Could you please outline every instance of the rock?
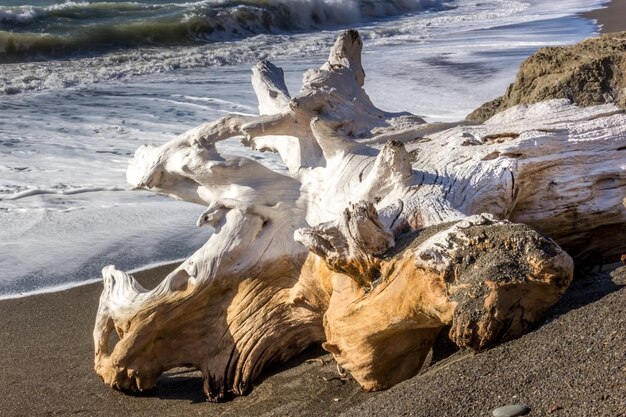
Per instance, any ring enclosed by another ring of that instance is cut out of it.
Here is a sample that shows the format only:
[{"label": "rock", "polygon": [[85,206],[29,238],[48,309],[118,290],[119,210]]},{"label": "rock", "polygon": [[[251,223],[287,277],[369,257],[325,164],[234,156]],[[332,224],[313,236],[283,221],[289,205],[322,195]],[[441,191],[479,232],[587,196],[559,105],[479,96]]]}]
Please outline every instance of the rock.
[{"label": "rock", "polygon": [[529,406],[523,405],[509,405],[500,407],[492,411],[492,415],[495,417],[512,417],[521,416],[527,414],[530,410]]},{"label": "rock", "polygon": [[579,105],[586,106],[608,103],[613,103],[626,110],[626,32],[619,32],[588,39],[572,46],[542,48],[522,63],[516,79],[503,96],[484,104],[467,116],[467,120],[484,121],[504,110],[519,104],[531,104],[555,98],[566,98]]}]

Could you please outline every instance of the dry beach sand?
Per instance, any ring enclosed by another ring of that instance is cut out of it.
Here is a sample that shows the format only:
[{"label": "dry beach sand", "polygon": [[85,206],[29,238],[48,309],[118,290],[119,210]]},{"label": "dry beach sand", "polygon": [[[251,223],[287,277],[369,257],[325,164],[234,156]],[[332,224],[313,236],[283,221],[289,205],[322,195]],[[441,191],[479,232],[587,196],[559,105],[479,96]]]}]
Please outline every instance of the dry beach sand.
[{"label": "dry beach sand", "polygon": [[[155,391],[141,396],[124,395],[107,387],[93,371],[92,330],[102,284],[87,285],[61,292],[0,301],[0,416],[74,415],[79,416],[184,416],[200,415],[221,416],[331,416],[343,414],[353,416],[373,415],[384,416],[488,416],[495,407],[515,403],[528,404],[531,416],[626,416],[626,267],[614,264],[578,277],[562,300],[533,331],[523,337],[479,354],[457,351],[441,337],[426,368],[417,376],[382,393],[363,393],[353,381],[340,381],[332,358],[318,348],[312,348],[289,363],[266,373],[249,395],[221,404],[206,403],[199,374],[185,369],[174,370],[161,377]],[[626,29],[626,0],[614,0],[609,7],[586,15],[599,21],[606,32]],[[169,265],[134,274],[146,286],[155,285],[175,266]]]}]

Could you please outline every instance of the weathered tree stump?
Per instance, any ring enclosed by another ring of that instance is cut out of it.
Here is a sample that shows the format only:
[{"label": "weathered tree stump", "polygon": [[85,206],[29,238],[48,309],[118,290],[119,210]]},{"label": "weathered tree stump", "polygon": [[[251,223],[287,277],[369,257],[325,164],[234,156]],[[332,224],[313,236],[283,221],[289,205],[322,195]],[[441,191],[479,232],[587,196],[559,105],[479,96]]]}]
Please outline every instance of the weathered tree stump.
[{"label": "weathered tree stump", "polygon": [[[300,94],[291,99],[280,69],[265,61],[254,66],[252,83],[259,100],[260,117],[233,115],[198,127],[159,147],[141,146],[130,163],[127,180],[134,186],[206,206],[197,223],[216,230],[207,243],[152,290],[145,290],[129,275],[110,266],[103,269],[104,285],[94,331],[95,369],[108,385],[123,390],[150,390],[161,373],[176,366],[192,366],[202,371],[207,398],[216,402],[228,394],[242,395],[267,364],[285,361],[313,343],[321,343],[368,390],[385,388],[416,374],[440,329],[451,325],[450,338],[460,346],[480,350],[524,333],[562,294],[572,279],[573,261],[612,258],[626,252],[626,175],[626,114],[612,105],[580,108],[564,100],[514,107],[483,123],[426,123],[416,115],[387,113],[374,107],[363,89],[365,77],[360,58],[362,43],[356,31],[346,31],[338,37],[327,62],[318,70],[307,71]],[[279,173],[252,159],[220,153],[214,143],[238,136],[246,147],[279,153],[286,167]],[[120,340],[109,350],[109,337],[114,330]]]}]

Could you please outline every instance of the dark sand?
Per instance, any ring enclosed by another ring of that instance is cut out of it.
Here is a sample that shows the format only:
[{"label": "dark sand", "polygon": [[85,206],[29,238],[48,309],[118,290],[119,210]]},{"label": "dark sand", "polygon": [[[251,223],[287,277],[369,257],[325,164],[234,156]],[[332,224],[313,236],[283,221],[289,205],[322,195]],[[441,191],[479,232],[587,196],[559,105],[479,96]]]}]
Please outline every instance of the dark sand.
[{"label": "dark sand", "polygon": [[604,33],[617,32],[626,30],[626,0],[612,0],[606,8],[596,10],[582,14],[583,17],[591,19],[596,19],[601,26],[601,32]]},{"label": "dark sand", "polygon": [[[329,355],[324,355],[321,348],[312,348],[293,361],[266,374],[249,395],[223,404],[205,402],[200,374],[183,370],[171,372],[159,379],[157,388],[152,394],[141,396],[129,396],[113,390],[105,385],[93,370],[93,351],[92,332],[102,284],[93,284],[61,292],[31,296],[20,299],[0,301],[0,347],[0,416],[70,415],[75,416],[188,416],[197,415],[230,416],[291,415],[334,415],[373,396],[360,391],[357,385],[333,379],[327,382],[323,378],[337,377],[336,366]],[[167,266],[133,274],[145,287],[155,286],[175,266]],[[305,361],[317,357],[325,363]]]},{"label": "dark sand", "polygon": [[[325,380],[337,375],[333,360],[318,348],[314,348],[287,364],[266,374],[249,395],[221,404],[204,402],[201,379],[198,373],[181,370],[170,372],[159,379],[157,390],[147,395],[129,396],[106,387],[92,370],[93,352],[91,334],[101,286],[94,284],[65,291],[0,302],[0,346],[4,347],[0,359],[0,416],[64,415],[87,416],[182,416],[193,415],[238,416],[333,416],[343,413],[354,416],[372,415],[387,416],[405,415],[424,416],[488,416],[493,408],[509,403],[526,402],[532,409],[530,416],[626,416],[626,266],[613,271],[592,274],[577,280],[560,303],[551,310],[544,321],[533,331],[521,338],[477,355],[467,352],[456,352],[442,337],[428,368],[423,373],[382,393],[363,393],[353,381]],[[156,284],[166,273],[170,266],[135,274],[144,285]],[[306,361],[316,357],[318,362]],[[551,414],[554,407],[562,407]]]}]

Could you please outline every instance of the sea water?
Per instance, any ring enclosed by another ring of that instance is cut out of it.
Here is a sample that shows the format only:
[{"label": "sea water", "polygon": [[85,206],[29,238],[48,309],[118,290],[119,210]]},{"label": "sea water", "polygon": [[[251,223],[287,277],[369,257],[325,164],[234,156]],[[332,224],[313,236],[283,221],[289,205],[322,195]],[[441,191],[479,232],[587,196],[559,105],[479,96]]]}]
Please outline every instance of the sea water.
[{"label": "sea water", "polygon": [[[364,40],[363,63],[366,73],[366,90],[376,105],[388,111],[410,111],[432,121],[458,121],[482,103],[501,95],[514,77],[520,62],[542,46],[570,44],[597,33],[596,23],[578,17],[578,13],[600,7],[607,1],[571,0],[556,2],[529,0],[438,1],[434,0],[287,0],[245,1],[211,0],[188,2],[167,0],[111,1],[0,0],[0,299],[98,280],[101,268],[111,263],[124,270],[188,257],[210,237],[211,229],[194,227],[203,207],[128,188],[125,179],[126,164],[141,143],[162,144],[188,129],[230,113],[255,114],[257,105],[250,82],[250,67],[259,59],[269,59],[284,69],[287,84],[293,96],[298,92],[304,70],[321,66],[338,33],[345,28],[358,28]],[[251,152],[234,139],[218,144],[223,151],[247,155],[279,170],[281,165],[276,155]]]}]

